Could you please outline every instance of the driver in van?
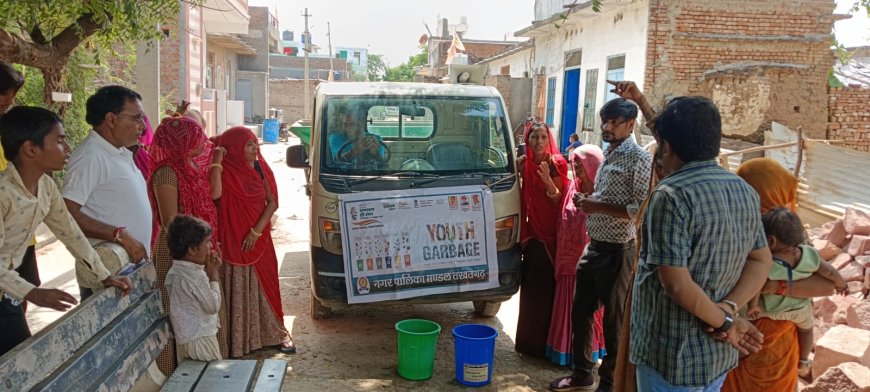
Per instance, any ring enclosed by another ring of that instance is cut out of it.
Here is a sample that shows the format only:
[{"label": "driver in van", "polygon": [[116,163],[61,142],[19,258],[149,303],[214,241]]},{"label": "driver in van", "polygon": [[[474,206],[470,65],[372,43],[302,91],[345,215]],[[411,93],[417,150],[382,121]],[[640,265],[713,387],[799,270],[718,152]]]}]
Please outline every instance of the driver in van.
[{"label": "driver in van", "polygon": [[357,107],[349,113],[344,113],[341,117],[344,129],[331,132],[329,139],[329,147],[334,161],[353,164],[355,168],[369,168],[381,166],[386,160],[387,154],[382,137],[368,132],[365,125],[367,114],[363,107]]}]

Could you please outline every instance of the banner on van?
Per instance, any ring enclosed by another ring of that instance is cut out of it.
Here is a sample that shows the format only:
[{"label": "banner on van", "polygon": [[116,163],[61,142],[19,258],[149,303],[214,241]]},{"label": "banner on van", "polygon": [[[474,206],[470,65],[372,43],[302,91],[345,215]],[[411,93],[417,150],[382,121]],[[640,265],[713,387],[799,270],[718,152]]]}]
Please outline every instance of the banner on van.
[{"label": "banner on van", "polygon": [[483,185],[381,192],[365,192],[339,195],[342,236],[348,303],[361,303],[393,300],[445,293],[453,293],[498,288],[498,267],[495,240],[495,218],[491,191]]}]

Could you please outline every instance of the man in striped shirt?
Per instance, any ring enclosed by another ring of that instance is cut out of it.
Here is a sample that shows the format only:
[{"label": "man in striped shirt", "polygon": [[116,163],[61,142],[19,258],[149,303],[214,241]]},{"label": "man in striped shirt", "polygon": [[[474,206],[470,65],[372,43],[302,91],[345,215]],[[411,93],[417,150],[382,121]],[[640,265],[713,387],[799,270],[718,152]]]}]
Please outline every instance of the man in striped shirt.
[{"label": "man in striped shirt", "polygon": [[760,350],[763,337],[749,321],[738,317],[737,312],[763,285],[773,262],[761,223],[758,195],[750,186],[716,162],[721,140],[721,119],[718,109],[709,99],[701,97],[681,97],[673,99],[656,119],[657,140],[662,151],[662,165],[672,174],[660,182],[651,195],[642,224],[642,242],[631,312],[631,362],[637,365],[637,383],[639,391],[668,390],[687,387],[705,391],[719,391],[726,375],[737,364],[738,352],[748,353]]}]

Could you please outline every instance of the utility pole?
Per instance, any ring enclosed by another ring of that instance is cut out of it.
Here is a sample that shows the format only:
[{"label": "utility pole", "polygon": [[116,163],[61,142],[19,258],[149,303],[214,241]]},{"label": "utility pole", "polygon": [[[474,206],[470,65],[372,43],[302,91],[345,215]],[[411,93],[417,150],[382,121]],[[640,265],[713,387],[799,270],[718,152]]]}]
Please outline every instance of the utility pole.
[{"label": "utility pole", "polygon": [[330,65],[330,72],[328,76],[328,81],[332,82],[334,79],[333,56],[333,54],[331,44],[331,31],[330,22],[327,22],[328,30],[328,35],[327,33],[328,41],[328,45]]},{"label": "utility pole", "polygon": [[304,53],[304,111],[303,118],[310,118],[311,113],[310,110],[310,97],[309,74],[309,53],[311,50],[311,39],[308,24],[308,18],[313,15],[308,14],[307,8],[305,8],[303,15],[305,19],[305,29],[303,33],[304,43],[305,45],[303,49]]}]

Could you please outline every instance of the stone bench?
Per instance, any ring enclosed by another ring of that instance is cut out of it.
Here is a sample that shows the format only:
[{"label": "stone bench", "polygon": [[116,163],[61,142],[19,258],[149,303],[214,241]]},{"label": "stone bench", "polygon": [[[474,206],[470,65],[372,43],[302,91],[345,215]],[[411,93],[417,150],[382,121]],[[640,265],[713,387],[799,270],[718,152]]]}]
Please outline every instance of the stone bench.
[{"label": "stone bench", "polygon": [[[184,360],[178,367],[162,388],[161,392],[196,392],[219,391],[234,391],[245,392],[250,391],[257,365],[257,360],[224,360],[207,362]],[[265,359],[259,371],[253,391],[258,392],[276,392],[281,390],[287,364],[285,360]]]},{"label": "stone bench", "polygon": [[[162,314],[162,303],[159,290],[154,289],[156,273],[151,262],[139,266],[129,276],[134,286],[129,296],[123,297],[114,289],[99,291],[63,316],[0,358],[0,392],[72,390],[70,391],[126,391],[132,388],[168,343],[172,335],[170,324]],[[183,362],[164,385],[164,391],[212,391],[247,392],[250,388],[257,365],[257,360],[224,360],[207,363],[187,360]],[[287,361],[266,359],[261,367],[254,392],[280,391],[287,365]]]},{"label": "stone bench", "polygon": [[156,275],[153,265],[149,262],[141,265],[129,275],[134,287],[129,295],[123,298],[116,289],[101,290],[48,326],[0,358],[0,392],[13,391],[75,390],[88,391],[129,390],[144,373],[170,339],[172,332],[169,324],[162,315],[162,304],[159,291],[153,289]]}]

